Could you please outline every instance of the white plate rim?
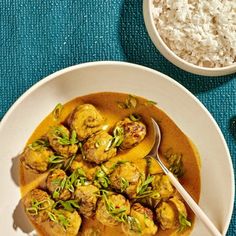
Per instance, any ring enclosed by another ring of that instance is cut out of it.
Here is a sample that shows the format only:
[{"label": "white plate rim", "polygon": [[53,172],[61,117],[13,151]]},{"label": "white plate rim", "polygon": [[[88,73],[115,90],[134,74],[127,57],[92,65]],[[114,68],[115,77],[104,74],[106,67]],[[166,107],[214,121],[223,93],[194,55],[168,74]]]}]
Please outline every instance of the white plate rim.
[{"label": "white plate rim", "polygon": [[234,171],[230,153],[227,144],[223,135],[218,125],[213,117],[207,109],[201,102],[201,101],[182,85],[170,77],[162,73],[147,67],[140,65],[126,62],[118,61],[96,61],[94,62],[88,62],[68,67],[55,72],[49,75],[37,82],[22,94],[11,106],[5,114],[2,119],[0,123],[0,132],[11,115],[16,107],[28,96],[42,85],[48,82],[65,73],[78,69],[86,67],[102,66],[109,65],[115,65],[131,67],[153,73],[159,76],[163,77],[170,82],[174,84],[180,89],[182,90],[196,102],[204,111],[208,116],[216,129],[227,153],[227,158],[230,169],[230,176],[232,180],[232,195],[230,204],[230,208],[223,232],[226,233],[228,229],[233,212],[235,193],[235,184]]}]

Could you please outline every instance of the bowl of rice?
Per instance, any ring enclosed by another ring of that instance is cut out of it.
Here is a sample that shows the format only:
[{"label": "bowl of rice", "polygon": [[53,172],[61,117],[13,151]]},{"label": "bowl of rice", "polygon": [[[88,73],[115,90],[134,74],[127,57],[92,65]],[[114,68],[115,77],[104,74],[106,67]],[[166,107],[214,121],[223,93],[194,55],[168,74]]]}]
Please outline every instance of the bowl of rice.
[{"label": "bowl of rice", "polygon": [[208,0],[210,1],[201,0],[197,1],[193,0],[143,0],[143,10],[145,23],[148,33],[156,47],[161,53],[165,57],[171,62],[180,68],[189,72],[196,74],[208,76],[222,76],[236,72],[236,0]]}]

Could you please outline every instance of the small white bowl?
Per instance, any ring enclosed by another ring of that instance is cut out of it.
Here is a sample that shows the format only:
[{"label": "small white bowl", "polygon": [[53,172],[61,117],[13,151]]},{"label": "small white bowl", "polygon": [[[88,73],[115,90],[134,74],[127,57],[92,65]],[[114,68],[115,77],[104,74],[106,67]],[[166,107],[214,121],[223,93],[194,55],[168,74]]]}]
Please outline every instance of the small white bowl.
[{"label": "small white bowl", "polygon": [[156,47],[161,53],[164,57],[177,66],[182,69],[189,72],[200,75],[209,76],[221,76],[229,74],[236,72],[236,62],[232,65],[224,67],[218,68],[213,68],[201,67],[188,62],[184,60],[175,54],[165,43],[162,39],[155,25],[154,19],[152,13],[153,7],[154,9],[153,0],[143,0],[143,11],[145,24],[149,35],[152,41]]}]

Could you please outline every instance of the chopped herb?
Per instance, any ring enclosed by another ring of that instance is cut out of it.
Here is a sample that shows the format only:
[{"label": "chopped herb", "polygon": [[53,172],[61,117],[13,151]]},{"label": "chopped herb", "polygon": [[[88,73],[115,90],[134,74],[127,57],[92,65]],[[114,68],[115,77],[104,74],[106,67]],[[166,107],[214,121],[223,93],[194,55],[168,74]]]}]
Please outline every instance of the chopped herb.
[{"label": "chopped herb", "polygon": [[127,109],[127,107],[125,103],[123,102],[117,102],[117,106],[121,109]]},{"label": "chopped herb", "polygon": [[125,102],[122,102],[118,101],[117,104],[119,108],[124,109],[136,108],[137,104],[138,103],[136,98],[132,95],[128,95],[128,98],[126,98]]},{"label": "chopped herb", "polygon": [[142,233],[142,229],[140,223],[136,218],[131,216],[127,216],[127,220],[126,223],[128,226],[129,230],[134,231],[136,233],[140,234]]},{"label": "chopped herb", "polygon": [[52,113],[55,120],[58,120],[61,114],[63,107],[64,106],[60,103],[58,103],[54,109]]},{"label": "chopped herb", "polygon": [[124,207],[117,207],[116,205],[116,208],[112,202],[108,200],[107,193],[108,192],[102,192],[102,196],[104,200],[106,208],[109,214],[119,222],[125,222],[127,217],[126,213],[125,213],[127,209]]},{"label": "chopped herb", "polygon": [[123,192],[129,187],[129,183],[125,178],[121,177],[120,179],[121,183],[121,192]]},{"label": "chopped herb", "polygon": [[149,198],[158,200],[161,197],[159,192],[155,190],[156,191],[152,190],[147,190],[149,191],[146,191],[142,194],[136,196],[135,199],[141,199],[149,197]]},{"label": "chopped herb", "polygon": [[109,167],[108,169],[105,165],[101,164],[101,168],[105,174],[109,174],[110,172]]},{"label": "chopped herb", "polygon": [[134,121],[139,121],[141,118],[142,117],[138,114],[132,114],[130,115],[129,116],[130,120],[136,122]]},{"label": "chopped herb", "polygon": [[110,139],[105,149],[105,151],[107,151],[112,147],[113,141],[115,139],[112,139],[114,138]]},{"label": "chopped herb", "polygon": [[39,211],[47,209],[50,205],[50,200],[48,199],[46,199],[42,201],[37,201],[37,200],[33,198],[31,201],[31,207],[26,208],[27,213],[31,215],[38,215]]},{"label": "chopped herb", "polygon": [[52,155],[51,157],[50,155],[48,162],[51,164],[58,164],[64,162],[64,157],[57,155]]},{"label": "chopped herb", "polygon": [[186,215],[180,213],[179,216],[179,222],[180,224],[179,231],[183,232],[181,231],[184,231],[187,227],[191,227],[191,225],[192,225],[190,221],[188,220],[187,219]]},{"label": "chopped herb", "polygon": [[168,162],[169,166],[169,170],[178,178],[182,177],[184,175],[184,171],[182,159],[182,154],[174,153],[173,154],[172,149],[168,149],[166,153],[164,155]]},{"label": "chopped herb", "polygon": [[77,134],[75,130],[72,130],[71,136],[70,143],[73,145],[77,143],[78,143],[77,136]]},{"label": "chopped herb", "polygon": [[148,175],[145,181],[141,182],[137,188],[137,195],[143,195],[147,193],[149,193],[148,186],[149,188],[149,184],[151,184],[154,178],[153,176]]},{"label": "chopped herb", "polygon": [[76,186],[83,186],[91,184],[90,183],[87,179],[86,177],[80,177],[74,182],[74,186],[78,187]]},{"label": "chopped herb", "polygon": [[135,108],[137,105],[137,99],[132,95],[128,95],[128,99],[127,97],[125,104],[126,103],[127,108]]},{"label": "chopped herb", "polygon": [[38,209],[35,207],[30,207],[26,208],[27,213],[33,216],[36,215],[38,215]]},{"label": "chopped herb", "polygon": [[78,143],[77,137],[76,137],[77,135],[75,131],[73,130],[71,134],[71,139],[69,136],[65,131],[63,128],[64,127],[56,126],[58,127],[54,127],[53,131],[54,135],[57,139],[58,143],[62,145],[73,145],[77,143]]},{"label": "chopped herb", "polygon": [[67,229],[71,224],[69,220],[64,214],[58,213],[57,216],[59,224],[65,229],[63,230],[67,230]]},{"label": "chopped herb", "polygon": [[54,185],[59,185],[61,183],[62,179],[60,178],[55,178],[57,179],[54,179],[50,182]]},{"label": "chopped herb", "polygon": [[49,147],[49,142],[47,140],[39,139],[37,140],[32,143],[28,145],[29,148],[35,151],[39,150],[44,147]]},{"label": "chopped herb", "polygon": [[85,182],[86,178],[86,176],[84,172],[81,168],[77,168],[67,179],[65,184],[65,188],[69,190],[70,192],[74,192],[74,185],[77,184],[78,186],[78,181],[76,180],[80,180],[80,184],[81,182]]},{"label": "chopped herb", "polygon": [[52,214],[52,212],[48,212],[48,215],[50,219],[51,220],[56,223],[60,224],[63,228],[64,230],[68,230],[67,229],[70,225],[71,224],[68,218],[61,212],[57,210],[54,210]]},{"label": "chopped herb", "polygon": [[58,199],[60,195],[61,189],[59,186],[57,189],[56,187],[56,191],[55,189],[52,196],[54,199]]},{"label": "chopped herb", "polygon": [[48,217],[49,215],[50,220],[52,220],[52,221],[57,223],[57,220],[56,215],[51,212],[48,212]]},{"label": "chopped herb", "polygon": [[110,181],[105,172],[101,169],[99,169],[95,174],[94,184],[98,187],[101,188],[101,187],[105,188],[109,188],[108,187],[110,183]]},{"label": "chopped herb", "polygon": [[83,146],[81,142],[78,143],[80,144],[78,144],[82,155],[83,159],[87,159],[86,158],[84,151]]},{"label": "chopped herb", "polygon": [[[60,182],[58,184],[58,187],[54,190],[53,195],[52,195],[54,199],[60,198],[59,197],[65,186],[65,184],[67,180],[67,179],[65,176],[62,180],[61,178],[60,181],[61,182],[57,181],[56,182]],[[55,184],[56,183],[54,182],[51,183]],[[57,178],[56,180],[58,180]]]},{"label": "chopped herb", "polygon": [[95,147],[98,148],[99,148],[100,144],[101,145],[99,141],[101,140],[97,140],[95,143]]},{"label": "chopped herb", "polygon": [[119,161],[118,161],[111,166],[110,169],[113,170],[117,168],[118,166],[127,162],[129,162],[125,160],[121,160]]},{"label": "chopped herb", "polygon": [[54,202],[53,208],[57,209],[58,208],[62,208],[70,212],[74,212],[75,209],[79,209],[79,205],[77,200],[72,200],[64,201],[61,200],[57,201],[55,204]]},{"label": "chopped herb", "polygon": [[119,147],[122,143],[124,139],[124,128],[119,126],[118,126],[114,129],[113,133],[114,137],[112,144],[112,147]]},{"label": "chopped herb", "polygon": [[149,105],[156,105],[158,103],[156,102],[151,100],[147,100],[144,105],[148,106]]},{"label": "chopped herb", "polygon": [[76,156],[77,155],[72,155],[66,163],[64,167],[63,166],[64,171],[67,171],[70,167]]}]

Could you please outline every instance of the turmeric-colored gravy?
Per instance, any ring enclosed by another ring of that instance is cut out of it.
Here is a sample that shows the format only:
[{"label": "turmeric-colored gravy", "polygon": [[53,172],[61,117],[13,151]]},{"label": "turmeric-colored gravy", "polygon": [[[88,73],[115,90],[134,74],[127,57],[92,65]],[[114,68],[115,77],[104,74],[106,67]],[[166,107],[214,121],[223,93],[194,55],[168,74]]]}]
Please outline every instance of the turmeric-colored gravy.
[{"label": "turmeric-colored gravy", "polygon": [[[49,127],[65,121],[71,111],[77,106],[81,104],[88,103],[93,104],[101,113],[105,117],[108,130],[111,130],[117,122],[133,113],[140,114],[147,127],[147,135],[141,143],[135,147],[124,152],[118,152],[118,155],[108,161],[105,165],[109,166],[110,165],[118,160],[129,160],[135,163],[140,170],[144,170],[146,167],[146,161],[142,158],[149,153],[154,143],[154,136],[150,117],[152,117],[158,122],[161,129],[162,137],[159,153],[163,160],[165,162],[164,154],[169,148],[173,149],[175,153],[181,153],[184,167],[184,175],[180,178],[180,182],[196,201],[199,201],[200,189],[200,164],[198,154],[195,148],[189,139],[167,115],[167,114],[151,103],[148,103],[146,99],[136,97],[137,101],[137,105],[135,108],[123,109],[119,107],[117,102],[124,102],[127,98],[127,94],[106,92],[100,93],[92,94],[76,98],[64,105],[58,120],[55,120],[52,113],[47,116],[38,126],[28,141],[27,144],[31,143],[43,135],[48,131]],[[89,234],[89,232],[100,231],[102,236],[119,236],[124,234],[120,226],[112,227],[105,226],[100,223],[94,217],[91,219],[82,218],[82,225],[78,235],[97,235],[95,234]],[[20,185],[22,197],[28,192],[34,188],[44,186],[47,173],[41,174],[37,174],[25,168],[22,164],[20,170]],[[178,230],[167,230],[163,231],[160,226],[156,235],[160,236],[177,235],[189,235],[193,226],[194,216],[190,209],[187,206],[188,216],[192,223],[192,227],[183,233],[178,232]],[[34,225],[39,233],[46,236],[46,232],[51,232],[46,228],[50,225],[46,223],[42,223],[41,225]],[[159,166],[155,162],[155,166],[152,171],[156,173],[160,173],[162,172]]]}]

